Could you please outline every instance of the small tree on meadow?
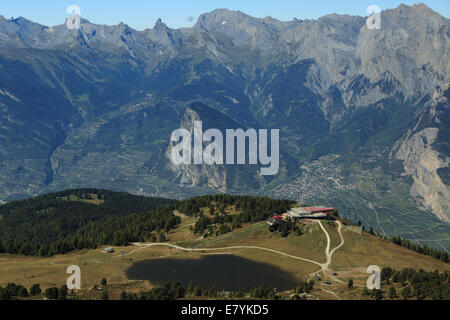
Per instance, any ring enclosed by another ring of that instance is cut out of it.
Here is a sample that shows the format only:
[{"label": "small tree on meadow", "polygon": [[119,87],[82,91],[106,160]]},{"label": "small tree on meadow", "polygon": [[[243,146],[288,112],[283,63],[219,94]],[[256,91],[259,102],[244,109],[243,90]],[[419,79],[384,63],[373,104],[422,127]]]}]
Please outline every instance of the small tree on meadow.
[{"label": "small tree on meadow", "polygon": [[347,285],[348,289],[353,289],[353,280],[351,279],[349,280]]}]

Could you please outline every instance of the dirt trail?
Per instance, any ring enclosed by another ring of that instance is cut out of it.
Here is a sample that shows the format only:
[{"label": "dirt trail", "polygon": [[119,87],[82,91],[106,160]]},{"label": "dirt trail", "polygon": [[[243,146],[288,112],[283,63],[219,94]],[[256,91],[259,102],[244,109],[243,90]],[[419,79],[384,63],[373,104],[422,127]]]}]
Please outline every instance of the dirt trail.
[{"label": "dirt trail", "polygon": [[[325,234],[327,239],[327,246],[325,251],[327,259],[325,263],[321,265],[322,269],[323,272],[332,271],[328,268],[332,261],[332,256],[335,251],[344,245],[345,241],[342,234],[342,224],[340,221],[336,221],[338,225],[338,231],[341,241],[341,243],[330,251],[330,247],[331,243],[329,234],[323,226],[321,222],[319,221],[318,223],[320,227]],[[334,276],[334,280],[340,283],[345,283],[335,277]]]},{"label": "dirt trail", "polygon": [[[152,244],[144,243],[134,243],[132,244],[141,247],[164,246],[171,247],[177,249],[185,251],[216,251],[220,250],[243,249],[251,249],[262,250],[272,252],[281,255],[315,264],[322,267],[322,264],[316,261],[292,255],[279,251],[267,248],[255,246],[235,246],[216,248],[187,248],[171,244],[165,243],[150,243]],[[133,250],[135,251],[139,249]]]}]

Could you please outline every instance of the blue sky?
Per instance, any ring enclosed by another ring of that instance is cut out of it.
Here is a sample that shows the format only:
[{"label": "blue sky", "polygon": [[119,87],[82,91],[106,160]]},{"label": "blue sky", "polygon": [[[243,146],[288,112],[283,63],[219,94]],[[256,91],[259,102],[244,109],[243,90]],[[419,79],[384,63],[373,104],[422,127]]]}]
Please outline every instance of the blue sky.
[{"label": "blue sky", "polygon": [[[190,0],[165,0],[161,1],[149,0],[50,0],[33,1],[29,0],[0,0],[0,14],[6,18],[22,16],[33,21],[46,25],[51,26],[63,23],[66,17],[66,9],[70,4],[78,5],[81,9],[81,16],[94,23],[111,25],[123,22],[138,30],[152,27],[159,17],[171,28],[187,27],[195,23],[200,14],[211,11],[217,8],[227,8],[233,10],[239,10],[252,16],[259,17],[271,16],[280,20],[290,20],[294,17],[301,19],[314,19],[330,13],[334,13],[367,16],[366,9],[369,5],[376,5],[383,10],[394,8],[403,3],[410,5],[422,2],[445,17],[450,18],[450,0],[410,1],[376,0],[345,0],[340,1],[332,0]],[[188,21],[188,17],[193,17],[193,22]]]}]

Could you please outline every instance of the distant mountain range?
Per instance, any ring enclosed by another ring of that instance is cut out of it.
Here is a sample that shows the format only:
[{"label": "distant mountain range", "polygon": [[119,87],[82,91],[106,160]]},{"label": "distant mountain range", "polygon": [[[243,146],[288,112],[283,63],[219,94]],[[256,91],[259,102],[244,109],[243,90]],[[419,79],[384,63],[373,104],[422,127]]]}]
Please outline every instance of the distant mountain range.
[{"label": "distant mountain range", "polygon": [[[450,66],[450,21],[423,4],[382,11],[380,30],[368,30],[365,17],[332,14],[316,20],[296,20],[284,22],[271,18],[257,19],[240,12],[221,9],[202,15],[192,28],[170,29],[159,19],[152,30],[137,31],[124,24],[113,26],[96,25],[82,19],[81,30],[70,30],[64,25],[46,27],[21,18],[7,20],[0,15],[0,200],[9,201],[56,190],[84,187],[108,188],[138,194],[182,198],[197,194],[224,192],[266,195],[293,199],[305,203],[332,205],[339,209],[342,215],[357,220],[385,235],[397,235],[448,251],[450,247],[450,140],[449,70]],[[176,167],[170,163],[170,133],[181,126],[190,128],[194,120],[202,120],[204,128],[280,128],[281,163],[279,175],[262,177],[257,174],[259,166],[218,166],[196,165]]]}]

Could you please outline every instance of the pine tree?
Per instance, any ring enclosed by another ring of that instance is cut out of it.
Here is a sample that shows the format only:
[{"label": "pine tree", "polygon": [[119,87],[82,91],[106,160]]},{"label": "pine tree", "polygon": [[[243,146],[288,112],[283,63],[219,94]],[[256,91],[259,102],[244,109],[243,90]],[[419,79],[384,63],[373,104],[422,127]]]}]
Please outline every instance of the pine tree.
[{"label": "pine tree", "polygon": [[409,286],[407,287],[405,287],[402,291],[402,295],[403,299],[408,299],[408,296],[409,298],[411,294],[411,290]]},{"label": "pine tree", "polygon": [[55,287],[51,287],[46,289],[44,295],[47,299],[51,299],[54,300],[58,298],[58,288]]},{"label": "pine tree", "polygon": [[396,291],[394,287],[390,287],[389,292],[389,298],[391,298],[392,299],[397,297],[397,295]]},{"label": "pine tree", "polygon": [[362,295],[364,296],[368,296],[370,294],[368,289],[365,287],[364,287],[362,291]]},{"label": "pine tree", "polygon": [[347,284],[348,289],[353,289],[353,281],[351,278],[348,282],[348,286]]},{"label": "pine tree", "polygon": [[382,291],[379,289],[373,289],[371,295],[374,299],[379,300],[381,300],[383,297]]},{"label": "pine tree", "polygon": [[68,292],[68,288],[67,285],[63,285],[63,287],[62,285],[60,289],[59,287],[58,294],[58,299],[61,300],[65,300],[67,297]]},{"label": "pine tree", "polygon": [[103,300],[109,300],[109,296],[107,291],[102,291],[101,296],[100,294],[100,299]]},{"label": "pine tree", "polygon": [[128,300],[128,294],[124,291],[122,291],[120,295],[120,300]]},{"label": "pine tree", "polygon": [[190,281],[188,286],[186,290],[186,294],[192,294],[193,290],[193,281]]},{"label": "pine tree", "polygon": [[193,295],[196,296],[201,296],[202,294],[202,289],[198,286],[196,286],[193,291]]},{"label": "pine tree", "polygon": [[34,284],[30,289],[30,295],[32,296],[36,296],[40,294],[41,294],[42,291],[39,284]]}]

